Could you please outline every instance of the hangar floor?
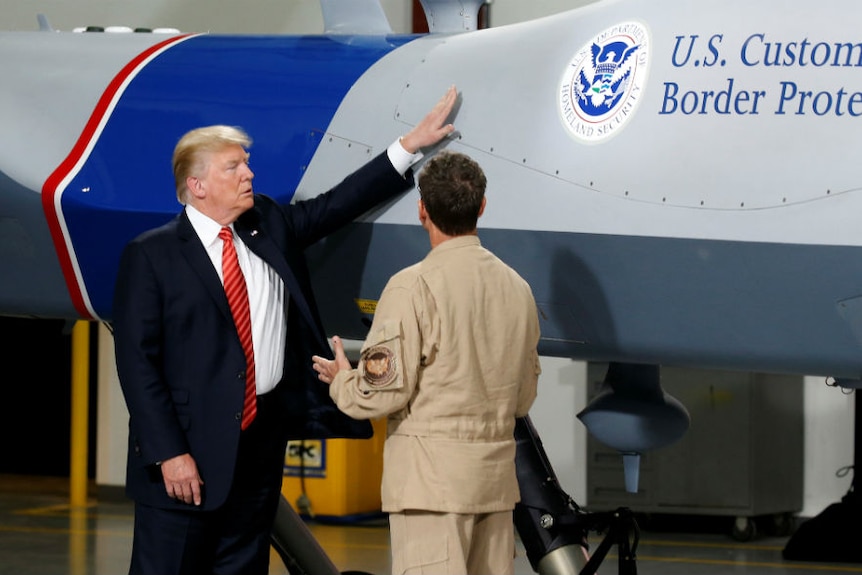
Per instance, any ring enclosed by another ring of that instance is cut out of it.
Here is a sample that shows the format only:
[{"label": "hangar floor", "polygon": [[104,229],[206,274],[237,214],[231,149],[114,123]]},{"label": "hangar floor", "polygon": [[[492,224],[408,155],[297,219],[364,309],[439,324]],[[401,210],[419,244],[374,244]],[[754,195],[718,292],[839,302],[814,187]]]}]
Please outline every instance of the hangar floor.
[{"label": "hangar floor", "polygon": [[[132,535],[132,505],[123,500],[104,501],[91,497],[85,509],[70,509],[66,478],[0,475],[0,575],[121,575],[127,571]],[[652,518],[642,525],[635,570],[642,575],[784,575],[821,575],[827,573],[862,573],[862,563],[797,562],[784,560],[781,554],[788,537],[759,535],[744,543],[732,538],[727,523],[712,518]],[[355,524],[337,525],[309,522],[309,527],[338,569],[384,575],[389,573],[388,529],[384,518]],[[599,575],[619,574],[617,548],[612,548],[598,570]],[[516,575],[528,575],[534,573],[519,542]],[[269,575],[281,575],[290,573],[274,550]],[[600,540],[590,540],[594,550]]]}]

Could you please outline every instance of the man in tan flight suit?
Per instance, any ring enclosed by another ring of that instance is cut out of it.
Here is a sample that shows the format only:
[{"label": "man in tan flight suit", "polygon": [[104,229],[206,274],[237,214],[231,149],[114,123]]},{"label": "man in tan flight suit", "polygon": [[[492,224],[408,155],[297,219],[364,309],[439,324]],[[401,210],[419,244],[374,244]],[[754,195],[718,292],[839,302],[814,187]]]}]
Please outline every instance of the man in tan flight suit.
[{"label": "man in tan flight suit", "polygon": [[422,261],[393,275],[382,293],[356,369],[352,369],[339,337],[332,337],[336,360],[312,357],[320,380],[330,384],[330,395],[343,412],[359,420],[388,416],[381,491],[383,511],[389,513],[393,574],[505,575],[513,573],[515,549],[512,511],[520,496],[515,467],[515,418],[526,416],[536,396],[540,367],[537,349],[539,330],[537,308],[529,285],[516,272],[481,245],[475,225],[485,206],[486,177],[477,163],[464,154],[442,151],[429,161],[419,176],[419,219],[429,235],[432,250]]}]

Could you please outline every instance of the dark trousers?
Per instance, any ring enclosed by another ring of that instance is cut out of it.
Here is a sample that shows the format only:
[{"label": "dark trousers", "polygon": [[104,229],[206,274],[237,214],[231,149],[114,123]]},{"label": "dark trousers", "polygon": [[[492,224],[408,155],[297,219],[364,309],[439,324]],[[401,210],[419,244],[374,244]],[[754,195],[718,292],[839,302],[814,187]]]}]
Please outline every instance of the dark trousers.
[{"label": "dark trousers", "polygon": [[224,506],[212,511],[199,511],[190,506],[188,510],[160,509],[139,504],[135,504],[134,535],[130,575],[267,575],[269,567],[271,529],[280,496],[286,443],[279,431],[278,415],[266,394],[258,398],[258,414],[254,422],[242,433],[232,488]]}]

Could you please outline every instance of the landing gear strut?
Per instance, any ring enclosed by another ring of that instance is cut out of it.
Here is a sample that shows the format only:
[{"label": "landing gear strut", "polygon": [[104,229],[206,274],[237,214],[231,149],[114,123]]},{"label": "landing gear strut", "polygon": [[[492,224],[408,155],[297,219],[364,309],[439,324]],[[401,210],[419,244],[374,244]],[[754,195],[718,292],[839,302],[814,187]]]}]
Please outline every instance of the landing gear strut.
[{"label": "landing gear strut", "polygon": [[[619,547],[619,575],[636,575],[636,550],[639,539],[639,528],[630,510],[622,508],[612,512],[596,513],[585,512],[561,489],[529,417],[517,420],[515,434],[517,446],[516,465],[522,501],[515,508],[514,521],[532,568],[541,575],[594,575],[612,545]],[[588,553],[587,535],[590,531],[605,532],[605,536],[592,555]]]}]

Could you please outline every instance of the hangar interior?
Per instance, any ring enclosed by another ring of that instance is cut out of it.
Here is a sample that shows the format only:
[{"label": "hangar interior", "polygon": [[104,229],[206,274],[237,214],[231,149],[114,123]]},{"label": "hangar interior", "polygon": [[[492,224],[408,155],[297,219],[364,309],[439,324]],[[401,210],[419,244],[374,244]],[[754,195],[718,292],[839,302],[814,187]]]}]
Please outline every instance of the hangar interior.
[{"label": "hangar interior", "polygon": [[[712,371],[670,373],[664,383],[692,412],[692,432],[676,445],[645,456],[641,462],[641,490],[633,495],[622,489],[622,459],[589,436],[574,415],[583,409],[601,381],[602,365],[543,356],[539,398],[530,414],[561,487],[578,503],[596,512],[630,507],[640,524],[637,566],[645,574],[795,573],[802,575],[831,571],[862,572],[862,566],[838,552],[814,563],[788,560],[781,555],[797,528],[849,494],[853,475],[855,395],[827,385],[821,376],[788,376]],[[5,437],[0,467],[0,573],[42,575],[62,573],[114,574],[125,571],[131,546],[132,505],[122,496],[127,418],[114,368],[110,332],[93,322],[84,341],[73,342],[73,324],[64,320],[2,318],[4,364],[14,367],[7,379],[7,406],[17,406],[0,425]],[[323,25],[317,0],[271,0],[257,3],[170,1],[139,3],[110,0],[48,1],[9,0],[0,9],[3,30],[35,30],[37,8],[56,29],[121,26],[252,34],[318,33]],[[389,572],[388,533],[385,518],[375,510],[376,468],[376,445],[342,451],[334,444],[329,457],[343,468],[332,471],[328,481],[286,474],[285,497],[301,511],[301,494],[310,498],[309,528],[340,571]],[[574,0],[492,0],[483,6],[490,27],[551,15],[589,2]],[[417,29],[418,0],[381,0],[394,31],[407,32]],[[610,573],[628,570],[615,543],[597,572]],[[88,372],[84,389],[72,387],[74,361],[86,361]],[[342,484],[347,474],[363,477],[361,488],[344,502],[332,502],[355,487]],[[535,573],[519,543],[516,573]],[[274,550],[271,574],[291,573]],[[830,549],[845,545],[841,533],[826,533]],[[605,533],[597,533],[589,540],[594,550]],[[22,405],[39,405],[35,416]],[[706,403],[717,409],[697,409]]]}]

